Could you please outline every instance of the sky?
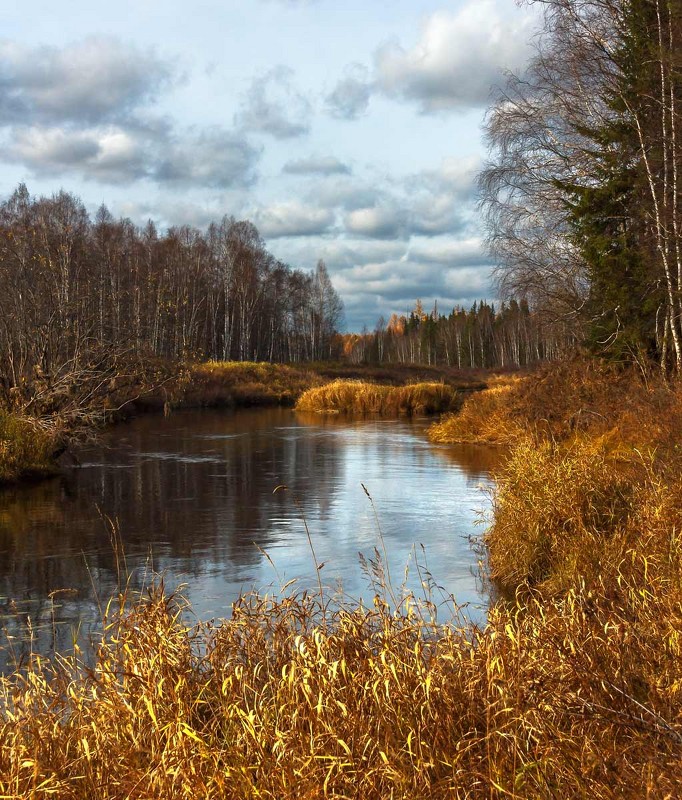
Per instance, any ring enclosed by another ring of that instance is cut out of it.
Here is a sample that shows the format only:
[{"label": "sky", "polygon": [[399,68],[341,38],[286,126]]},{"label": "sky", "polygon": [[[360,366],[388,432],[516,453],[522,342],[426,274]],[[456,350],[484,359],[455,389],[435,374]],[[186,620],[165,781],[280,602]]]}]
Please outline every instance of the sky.
[{"label": "sky", "polygon": [[293,267],[309,271],[322,258],[345,305],[346,330],[373,329],[379,317],[410,312],[418,297],[427,308],[437,299],[440,311],[495,297],[476,199],[476,176],[486,156],[481,126],[495,86],[503,84],[506,70],[519,71],[528,58],[535,24],[532,11],[509,0],[249,0],[140,0],[103,3],[99,0],[24,0],[0,3],[0,195],[7,196],[22,181],[33,195],[49,195],[63,188],[78,195],[93,215],[101,204],[141,225],[151,218],[162,228],[186,224],[202,227],[226,215],[254,221],[272,254]]}]

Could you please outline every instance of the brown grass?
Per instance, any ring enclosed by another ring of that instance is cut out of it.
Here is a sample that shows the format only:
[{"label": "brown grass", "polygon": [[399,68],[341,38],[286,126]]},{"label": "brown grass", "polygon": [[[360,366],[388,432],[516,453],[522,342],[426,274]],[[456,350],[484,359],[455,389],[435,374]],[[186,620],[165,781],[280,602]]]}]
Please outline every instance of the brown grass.
[{"label": "brown grass", "polygon": [[422,383],[396,387],[381,385],[359,381],[339,380],[311,389],[303,393],[296,405],[296,410],[321,413],[376,414],[382,415],[419,414],[439,413],[454,407],[458,401],[458,393],[451,387],[442,383]]},{"label": "brown grass", "polygon": [[54,466],[52,455],[56,446],[54,435],[40,427],[37,421],[0,410],[0,483],[15,481],[24,478],[32,478],[54,473]]},{"label": "brown grass", "polygon": [[[437,625],[430,601],[404,600],[396,612],[378,596],[373,608],[330,606],[325,598],[305,593],[279,599],[250,596],[238,603],[231,618],[213,626],[187,626],[176,600],[160,588],[111,615],[94,667],[64,656],[50,663],[37,658],[0,681],[0,798],[268,798],[355,798],[513,800],[677,798],[682,779],[682,483],[679,425],[682,394],[676,387],[615,373],[610,386],[607,368],[564,385],[546,373],[540,380],[508,384],[506,407],[520,434],[500,475],[494,501],[494,523],[486,535],[492,573],[512,597],[491,608],[487,625],[481,631],[461,623],[457,611]],[[565,367],[563,381],[577,370]]]},{"label": "brown grass", "polygon": [[184,407],[209,406],[292,405],[304,390],[323,381],[315,373],[307,368],[261,362],[205,362],[187,367],[178,387],[174,388],[173,404]]},{"label": "brown grass", "polygon": [[659,582],[651,581],[645,594],[623,578],[621,607],[600,594],[575,587],[559,605],[530,600],[523,614],[501,607],[493,610],[482,632],[459,624],[435,625],[425,608],[411,602],[394,614],[379,599],[373,609],[348,607],[322,616],[319,598],[307,594],[276,600],[253,596],[241,600],[230,619],[213,628],[186,626],[175,601],[158,589],[111,620],[93,668],[66,657],[50,664],[36,656],[26,668],[0,680],[0,796],[15,798],[266,798],[277,800],[308,798],[557,798],[675,797],[681,779],[682,612]]},{"label": "brown grass", "polygon": [[522,378],[506,377],[490,381],[488,388],[469,396],[465,401],[460,411],[447,416],[442,420],[432,425],[429,430],[429,438],[436,443],[464,443],[507,444],[517,440],[523,432],[522,425],[509,414],[509,405]]}]

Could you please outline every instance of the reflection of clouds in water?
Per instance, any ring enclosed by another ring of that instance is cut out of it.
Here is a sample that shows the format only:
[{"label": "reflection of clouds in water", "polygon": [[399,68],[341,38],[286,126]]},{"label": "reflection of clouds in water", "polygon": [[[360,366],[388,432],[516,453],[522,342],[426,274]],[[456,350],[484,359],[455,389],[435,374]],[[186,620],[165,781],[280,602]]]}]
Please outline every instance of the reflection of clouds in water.
[{"label": "reflection of clouds in water", "polygon": [[[430,446],[423,437],[424,423],[381,419],[351,420],[302,415],[281,408],[234,412],[181,412],[168,418],[147,416],[106,432],[102,445],[82,452],[80,468],[70,470],[63,479],[0,494],[0,596],[31,599],[45,614],[50,608],[48,593],[56,588],[78,587],[78,597],[50,611],[62,627],[83,617],[85,629],[98,621],[96,594],[105,601],[117,588],[117,574],[108,519],[114,521],[122,539],[133,588],[149,583],[149,566],[167,573],[166,586],[185,581],[197,616],[226,612],[240,591],[256,588],[268,590],[296,577],[300,586],[316,586],[317,580],[303,520],[309,527],[324,584],[334,588],[340,579],[348,595],[368,597],[368,581],[359,566],[358,550],[371,557],[379,535],[373,509],[359,484],[368,486],[378,514],[395,583],[400,583],[415,542],[425,542],[437,581],[455,590],[459,600],[479,600],[472,572],[477,563],[466,538],[475,533],[473,509],[485,505],[485,496],[474,487],[486,472],[474,453]],[[409,571],[410,587],[419,589],[418,570]],[[289,492],[271,493],[278,484],[288,485]]]}]

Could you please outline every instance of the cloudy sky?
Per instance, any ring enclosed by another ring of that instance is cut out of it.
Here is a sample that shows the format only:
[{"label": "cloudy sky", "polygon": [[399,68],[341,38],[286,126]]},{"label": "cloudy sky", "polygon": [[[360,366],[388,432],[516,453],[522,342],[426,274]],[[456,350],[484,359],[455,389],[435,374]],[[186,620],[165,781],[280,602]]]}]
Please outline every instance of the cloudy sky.
[{"label": "cloudy sky", "polygon": [[202,227],[225,214],[254,220],[271,251],[285,262],[309,270],[323,257],[345,303],[348,330],[372,327],[380,315],[409,312],[418,296],[427,306],[437,299],[441,310],[493,295],[475,207],[475,174],[485,155],[480,126],[493,85],[502,82],[504,71],[522,67],[534,25],[527,8],[518,8],[513,0],[249,0],[122,0],[106,3],[95,0],[24,0],[0,3],[0,175],[3,196],[24,180],[32,194],[50,194],[62,187],[79,195],[91,212],[101,204],[141,224],[151,217],[163,227],[186,223]]}]

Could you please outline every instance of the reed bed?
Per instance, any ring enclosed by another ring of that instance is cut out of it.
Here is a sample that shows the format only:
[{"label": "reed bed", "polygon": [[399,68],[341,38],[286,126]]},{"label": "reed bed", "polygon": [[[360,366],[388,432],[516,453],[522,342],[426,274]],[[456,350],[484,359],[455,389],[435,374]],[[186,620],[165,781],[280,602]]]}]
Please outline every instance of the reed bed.
[{"label": "reed bed", "polygon": [[276,800],[307,798],[518,798],[674,798],[682,780],[680,695],[682,683],[682,612],[662,583],[651,580],[645,593],[623,573],[618,606],[605,594],[577,586],[558,604],[529,599],[524,612],[499,606],[481,631],[461,624],[455,612],[447,624],[436,624],[427,607],[407,600],[396,613],[378,597],[373,607],[347,607],[332,611],[318,595],[302,594],[276,599],[249,595],[237,605],[231,618],[213,627],[185,625],[179,601],[159,587],[110,618],[94,664],[88,668],[75,657],[48,662],[36,656],[17,672],[0,680],[0,796],[7,798],[265,798]]},{"label": "reed bed", "polygon": [[458,392],[447,384],[435,382],[411,384],[395,387],[360,381],[337,380],[318,387],[313,388],[303,393],[295,406],[296,410],[319,413],[374,414],[389,416],[438,413],[452,409],[458,405]]},{"label": "reed bed", "polygon": [[490,381],[487,388],[468,397],[458,412],[447,416],[430,427],[428,434],[431,441],[438,443],[480,443],[496,445],[506,445],[518,440],[524,430],[519,422],[513,418],[509,412],[509,405],[521,378],[505,377]]},{"label": "reed bed", "polygon": [[55,435],[40,427],[38,421],[0,410],[0,483],[15,481],[21,478],[28,478],[51,474],[54,470],[53,454],[56,446]]}]

